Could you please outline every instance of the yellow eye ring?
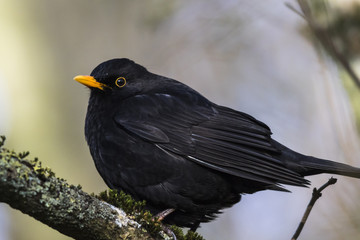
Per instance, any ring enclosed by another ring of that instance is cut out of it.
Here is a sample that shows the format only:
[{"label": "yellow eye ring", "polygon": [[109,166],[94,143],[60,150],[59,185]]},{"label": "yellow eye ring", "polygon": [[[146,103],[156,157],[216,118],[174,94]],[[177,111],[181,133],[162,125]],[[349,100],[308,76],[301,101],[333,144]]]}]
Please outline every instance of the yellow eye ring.
[{"label": "yellow eye ring", "polygon": [[120,88],[124,87],[126,84],[126,79],[123,77],[118,77],[115,81],[116,86]]}]

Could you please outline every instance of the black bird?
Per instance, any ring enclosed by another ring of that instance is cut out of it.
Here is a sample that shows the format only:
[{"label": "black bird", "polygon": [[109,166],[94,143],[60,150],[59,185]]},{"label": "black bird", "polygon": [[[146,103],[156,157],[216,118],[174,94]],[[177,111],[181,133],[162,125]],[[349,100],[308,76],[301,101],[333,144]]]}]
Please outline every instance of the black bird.
[{"label": "black bird", "polygon": [[288,191],[281,185],[308,186],[310,182],[304,176],[325,173],[337,174],[360,178],[360,169],[344,164],[303,155],[284,146],[271,138],[271,132],[268,126],[247,114],[213,103],[191,88],[175,80],[151,73],[145,68],[128,59],[123,58],[106,61],[97,66],[89,76],[76,76],[75,80],[87,86],[91,89],[85,126],[85,136],[97,169],[108,186],[113,189],[122,190],[130,194],[136,199],[146,200],[148,209],[156,215],[168,209],[174,209],[163,221],[196,230],[200,223],[213,220],[222,209],[229,207],[240,201],[241,195],[245,193],[252,193],[263,190],[271,190]]}]

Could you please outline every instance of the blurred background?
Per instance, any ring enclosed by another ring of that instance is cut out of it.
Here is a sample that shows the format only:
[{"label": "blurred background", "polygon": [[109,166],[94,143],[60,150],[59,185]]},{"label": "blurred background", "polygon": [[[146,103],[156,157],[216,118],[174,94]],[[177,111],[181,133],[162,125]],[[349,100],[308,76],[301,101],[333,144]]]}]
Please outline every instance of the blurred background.
[{"label": "blurred background", "polygon": [[[263,0],[171,0],[110,0],[106,1],[0,0],[0,133],[7,136],[6,147],[20,151],[29,150],[32,157],[37,157],[60,177],[75,185],[82,184],[84,191],[97,193],[106,189],[93,164],[83,133],[89,90],[72,79],[77,74],[89,74],[98,63],[112,58],[127,57],[146,67],[152,72],[179,80],[191,86],[214,102],[246,112],[269,125],[274,133],[273,137],[293,149],[307,154],[360,166],[360,147],[357,126],[359,111],[360,91],[344,71],[323,51],[312,37],[303,18],[287,7],[285,2],[298,9],[296,1]],[[296,228],[311,196],[312,189],[291,188],[292,194],[267,191],[243,197],[241,203],[227,210],[214,222],[202,225],[199,231],[207,240],[226,239],[290,239]],[[331,240],[360,238],[360,181],[339,176],[337,184],[327,189],[313,210],[300,239],[326,239]],[[333,38],[355,69],[360,67],[358,60],[360,40],[358,1],[332,0],[327,4],[313,5],[314,13],[331,33]],[[69,239],[56,231],[0,202],[0,240]],[[330,176],[309,177],[315,187],[326,182]]]}]

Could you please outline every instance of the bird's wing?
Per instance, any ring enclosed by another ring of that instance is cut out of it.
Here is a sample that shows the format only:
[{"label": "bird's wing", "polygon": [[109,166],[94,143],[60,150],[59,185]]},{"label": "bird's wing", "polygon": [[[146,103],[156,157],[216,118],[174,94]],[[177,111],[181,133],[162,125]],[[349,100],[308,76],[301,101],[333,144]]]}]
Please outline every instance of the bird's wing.
[{"label": "bird's wing", "polygon": [[299,174],[286,168],[283,162],[276,157],[282,153],[272,143],[270,129],[263,123],[244,113],[213,104],[200,95],[184,91],[183,93],[169,94],[146,94],[127,99],[123,104],[128,104],[126,110],[119,110],[114,118],[117,124],[132,134],[136,135],[144,140],[151,142],[163,150],[180,155],[191,161],[212,169],[235,176],[271,185],[284,184],[303,186],[308,183]]}]

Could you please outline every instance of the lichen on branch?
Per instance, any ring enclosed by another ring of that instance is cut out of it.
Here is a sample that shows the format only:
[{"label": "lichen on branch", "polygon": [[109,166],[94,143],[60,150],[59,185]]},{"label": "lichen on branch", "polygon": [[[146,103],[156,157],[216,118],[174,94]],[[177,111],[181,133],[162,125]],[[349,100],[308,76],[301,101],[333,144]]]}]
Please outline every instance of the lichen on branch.
[{"label": "lichen on branch", "polygon": [[57,178],[49,168],[45,168],[41,166],[41,162],[37,159],[27,160],[28,152],[18,154],[3,147],[5,137],[0,137],[0,201],[8,204],[13,208],[17,209],[24,213],[29,215],[68,236],[77,239],[154,239],[136,222],[128,218],[125,212],[101,200],[82,191],[80,186],[69,185],[64,179]]},{"label": "lichen on branch", "polygon": [[[69,184],[63,179],[57,178],[51,169],[43,166],[37,158],[33,159],[27,159],[29,152],[17,153],[4,148],[5,137],[0,135],[0,202],[8,203],[11,207],[31,216],[52,228],[72,238],[90,240],[95,239],[99,240],[136,239],[172,239],[162,229],[161,224],[148,211],[144,210],[145,201],[138,202],[133,200],[130,195],[114,190],[105,191],[96,196],[93,194],[88,194],[81,190],[81,186],[76,186]],[[181,229],[175,226],[170,226],[171,230],[175,233],[178,240],[204,240],[199,234],[189,231],[184,235]]]}]

